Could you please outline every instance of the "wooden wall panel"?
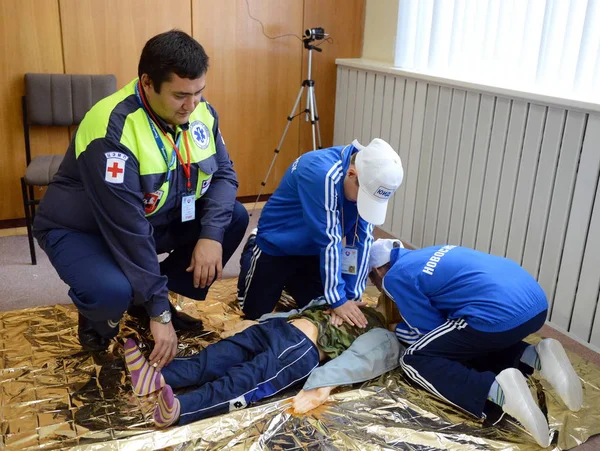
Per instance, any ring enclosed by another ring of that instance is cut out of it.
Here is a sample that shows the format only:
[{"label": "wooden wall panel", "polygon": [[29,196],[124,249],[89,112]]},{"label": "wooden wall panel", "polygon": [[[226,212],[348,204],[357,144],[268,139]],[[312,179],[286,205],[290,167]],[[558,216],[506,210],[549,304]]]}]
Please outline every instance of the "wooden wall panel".
[{"label": "wooden wall panel", "polygon": [[[301,38],[305,28],[323,26],[334,39],[334,44],[323,43],[324,52],[315,55],[313,77],[317,82],[317,96],[324,146],[332,145],[336,85],[335,58],[360,56],[362,44],[365,0],[333,0],[326,2],[311,0],[224,0],[217,2],[206,0],[183,0],[174,9],[172,3],[156,0],[1,0],[0,5],[0,66],[0,104],[2,163],[0,170],[1,187],[8,193],[0,201],[0,220],[24,217],[18,181],[25,168],[22,133],[20,99],[23,92],[23,73],[28,72],[57,73],[111,73],[116,75],[120,88],[136,76],[139,55],[145,42],[156,34],[176,27],[190,33],[205,46],[211,59],[206,96],[220,114],[222,130],[240,179],[240,196],[257,195],[279,142],[305,74],[307,52],[299,39],[293,37],[271,40],[264,36],[260,24],[250,18],[248,10],[265,24],[265,32],[271,36],[292,33]],[[310,127],[296,119],[290,129],[265,192],[273,192],[285,169],[298,155],[311,147]],[[69,130],[60,128],[37,128],[32,131],[32,153],[64,153],[69,142]]]},{"label": "wooden wall panel", "polygon": [[59,0],[62,26],[65,66],[65,73],[110,73],[116,75],[118,88],[122,87],[137,76],[137,69],[140,53],[146,41],[156,34],[176,28],[191,34],[191,5],[189,1],[178,2],[175,8],[172,3],[159,0]]},{"label": "wooden wall panel", "polygon": [[[223,0],[218,2],[203,0],[192,0],[193,20],[193,35],[205,48],[211,59],[207,82],[206,98],[215,106],[219,114],[221,131],[237,171],[240,184],[238,195],[245,196],[257,194],[274,155],[274,150],[278,145],[300,86],[301,74],[302,42],[292,36],[279,39],[269,39],[264,35],[260,24],[249,17],[248,10],[249,4],[251,14],[264,23],[266,35],[275,36],[290,33],[301,35],[303,0],[249,0],[248,4],[243,0]],[[298,119],[291,125],[264,192],[269,193],[273,192],[286,169],[298,155]],[[334,101],[335,85],[331,89],[330,98]]]},{"label": "wooden wall panel", "polygon": [[[326,42],[321,45],[323,52],[313,52],[312,77],[315,81],[315,87],[323,147],[333,146],[333,137],[335,114],[336,71],[335,58],[356,58],[361,56],[363,42],[366,5],[365,0],[304,0],[304,24],[300,32],[302,34],[306,28],[323,27],[333,40],[332,44]],[[300,149],[301,154],[312,149],[312,137],[309,123],[302,122],[301,130]],[[304,55],[302,70],[302,81],[306,78],[308,58],[308,51],[303,49]],[[362,117],[370,121],[372,112],[369,111]],[[357,129],[356,133],[360,133],[362,125]],[[347,144],[358,135],[349,140]]]},{"label": "wooden wall panel", "polygon": [[[0,6],[0,84],[0,189],[3,194],[0,198],[0,220],[24,217],[19,179],[24,173],[26,167],[21,110],[21,97],[24,93],[24,73],[29,72],[63,73],[59,12],[57,0],[1,0]],[[33,155],[63,153],[68,143],[68,129],[36,127],[31,130],[31,146]]]}]

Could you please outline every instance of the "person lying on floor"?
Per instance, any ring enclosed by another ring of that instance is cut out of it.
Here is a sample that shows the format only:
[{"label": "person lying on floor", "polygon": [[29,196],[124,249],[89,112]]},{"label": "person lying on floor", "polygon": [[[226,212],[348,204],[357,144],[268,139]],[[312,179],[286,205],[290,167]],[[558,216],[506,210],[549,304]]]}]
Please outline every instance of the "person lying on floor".
[{"label": "person lying on floor", "polygon": [[534,346],[521,340],[538,331],[546,320],[548,305],[544,290],[526,270],[511,260],[462,247],[448,245],[436,246],[415,250],[404,249],[398,240],[379,240],[374,242],[370,253],[371,281],[394,300],[404,320],[396,328],[397,338],[408,345],[400,365],[408,377],[438,397],[478,417],[484,417],[490,402],[499,406],[507,413],[517,419],[543,448],[550,444],[548,421],[532,397],[525,376],[536,370],[549,382],[569,409],[577,412],[583,405],[583,387],[561,344],[554,339],[545,339]]},{"label": "person lying on floor", "polygon": [[[161,390],[154,413],[155,426],[161,428],[176,424],[183,425],[205,418],[244,408],[248,405],[274,395],[287,388],[305,381],[304,390],[295,398],[293,407],[297,413],[304,413],[324,402],[333,388],[339,385],[361,382],[374,378],[398,366],[402,348],[394,334],[385,328],[385,319],[380,312],[361,303],[360,307],[368,322],[366,329],[344,323],[340,328],[333,326],[329,307],[321,296],[298,313],[291,312],[263,315],[262,321],[207,347],[194,356],[175,359],[159,371],[149,364],[133,340],[129,338],[124,345],[126,365],[131,376],[134,394],[142,396]],[[198,387],[194,390],[175,397],[172,389]]]}]

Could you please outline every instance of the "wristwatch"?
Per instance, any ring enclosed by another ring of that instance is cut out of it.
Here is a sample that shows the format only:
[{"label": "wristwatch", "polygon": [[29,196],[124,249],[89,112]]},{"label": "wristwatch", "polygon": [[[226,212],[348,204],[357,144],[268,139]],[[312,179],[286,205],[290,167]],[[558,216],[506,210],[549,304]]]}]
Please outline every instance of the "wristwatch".
[{"label": "wristwatch", "polygon": [[154,321],[164,324],[170,323],[171,319],[171,315],[170,311],[167,310],[163,312],[158,316],[154,317],[150,317],[151,320]]}]

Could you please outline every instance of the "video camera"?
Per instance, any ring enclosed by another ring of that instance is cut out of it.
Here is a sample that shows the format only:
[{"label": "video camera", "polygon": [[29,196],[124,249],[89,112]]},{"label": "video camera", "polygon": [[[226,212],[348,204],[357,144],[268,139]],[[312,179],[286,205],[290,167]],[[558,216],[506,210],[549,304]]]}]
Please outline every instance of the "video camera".
[{"label": "video camera", "polygon": [[318,27],[314,28],[307,29],[306,28],[303,39],[308,41],[321,40],[325,39],[325,37],[329,36],[322,27]]}]

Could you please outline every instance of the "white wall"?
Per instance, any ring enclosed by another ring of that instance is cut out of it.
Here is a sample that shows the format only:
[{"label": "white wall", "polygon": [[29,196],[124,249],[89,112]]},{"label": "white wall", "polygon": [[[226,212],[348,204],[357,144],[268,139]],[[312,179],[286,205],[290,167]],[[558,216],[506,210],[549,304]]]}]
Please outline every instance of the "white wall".
[{"label": "white wall", "polygon": [[394,64],[395,55],[395,44],[397,32],[397,28],[399,0],[367,0],[366,5],[366,11],[363,50],[362,58]]}]

